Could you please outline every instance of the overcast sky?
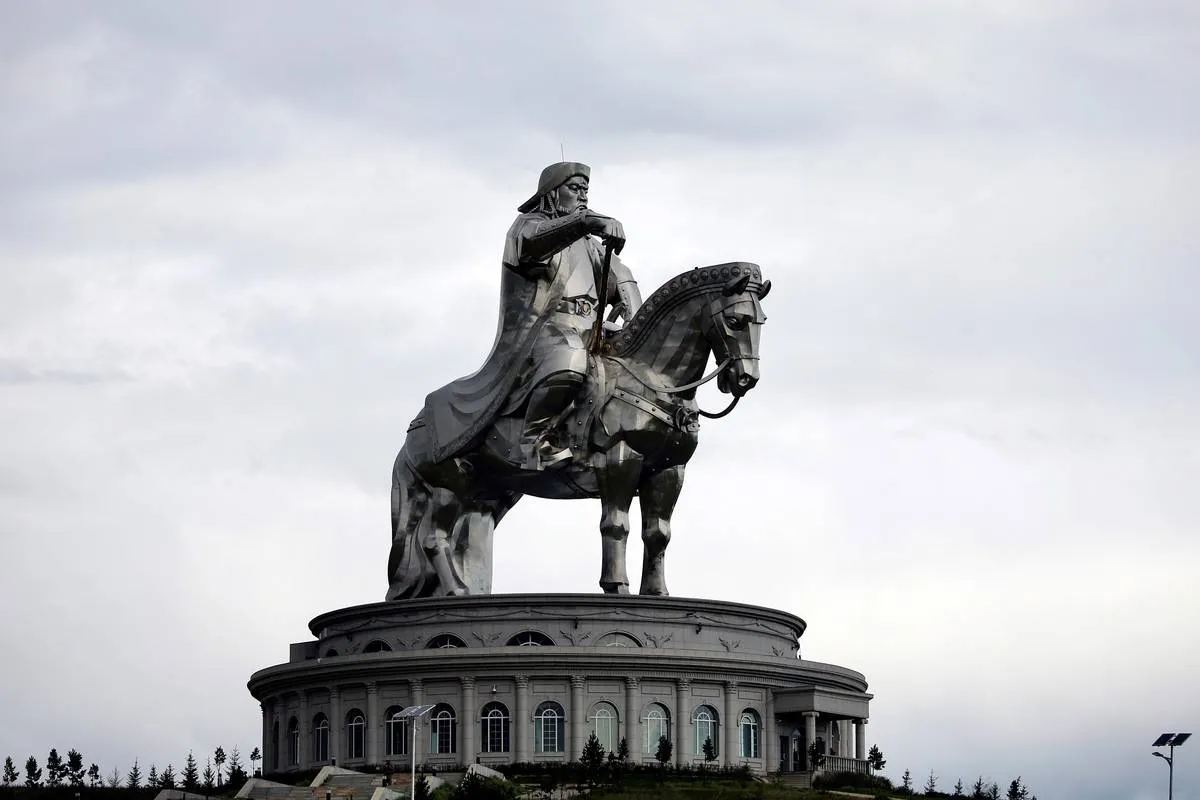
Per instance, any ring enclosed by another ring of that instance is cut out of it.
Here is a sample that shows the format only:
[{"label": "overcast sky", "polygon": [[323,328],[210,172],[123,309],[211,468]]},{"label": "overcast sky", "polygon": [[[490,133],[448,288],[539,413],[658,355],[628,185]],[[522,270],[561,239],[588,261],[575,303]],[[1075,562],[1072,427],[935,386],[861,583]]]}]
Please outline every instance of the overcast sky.
[{"label": "overcast sky", "polygon": [[[1168,775],[1148,746],[1161,731],[1200,730],[1200,411],[1200,9],[1192,2],[870,2],[366,3],[147,3],[4,3],[0,26],[0,758],[76,748],[107,772],[259,745],[260,711],[244,686],[253,670],[283,661],[316,613],[384,598],[391,461],[427,391],[479,367],[494,336],[503,233],[544,167],[561,153],[594,166],[590,205],[623,221],[630,240],[624,254],[646,294],[682,269],[729,260],[757,261],[771,280],[760,385],[729,418],[705,423],[675,520],[667,567],[671,593],[775,606],[807,619],[802,655],[863,671],[875,696],[867,738],[884,750],[889,777],[1009,781],[1019,774],[1041,798],[1160,798]],[[599,503],[523,500],[497,530],[496,591],[597,591]],[[1200,741],[1177,751],[1176,798],[1200,799]]]}]

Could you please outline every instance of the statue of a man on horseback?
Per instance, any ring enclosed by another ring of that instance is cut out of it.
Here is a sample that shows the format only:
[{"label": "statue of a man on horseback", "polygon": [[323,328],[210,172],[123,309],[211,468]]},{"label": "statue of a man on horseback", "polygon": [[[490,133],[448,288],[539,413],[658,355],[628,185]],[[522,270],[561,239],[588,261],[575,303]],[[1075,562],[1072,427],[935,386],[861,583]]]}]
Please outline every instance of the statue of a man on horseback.
[{"label": "statue of a man on horseback", "polygon": [[437,460],[458,456],[501,412],[525,409],[520,442],[523,466],[536,471],[571,456],[563,442],[554,441],[553,426],[573,402],[587,375],[587,347],[603,305],[610,305],[624,319],[630,319],[642,303],[638,286],[627,266],[610,254],[606,260],[596,237],[618,254],[626,240],[621,222],[588,209],[590,168],[582,163],[560,162],[543,169],[536,193],[518,207],[520,213],[507,233],[502,263],[501,313],[496,340],[487,361],[479,371],[431,393],[424,408]]},{"label": "statue of a man on horseback", "polygon": [[[500,317],[493,349],[479,371],[431,392],[411,425],[392,469],[392,545],[388,563],[388,600],[491,592],[492,536],[498,522],[525,495],[556,499],[599,498],[602,506],[600,586],[608,593],[630,592],[625,559],[632,501],[640,502],[643,550],[641,594],[666,595],[665,551],[671,535],[670,520],[684,480],[685,468],[698,443],[699,416],[722,417],[758,383],[758,333],[765,319],[760,302],[771,289],[755,263],[732,262],[694,269],[674,277],[643,302],[631,272],[615,256],[626,242],[622,224],[588,209],[589,167],[564,161],[542,171],[536,193],[523,203],[504,243]],[[724,412],[709,414],[698,408],[696,389],[711,380],[734,400]],[[608,329],[602,316],[609,305],[625,324]],[[705,376],[708,362],[715,357],[717,367]]]}]

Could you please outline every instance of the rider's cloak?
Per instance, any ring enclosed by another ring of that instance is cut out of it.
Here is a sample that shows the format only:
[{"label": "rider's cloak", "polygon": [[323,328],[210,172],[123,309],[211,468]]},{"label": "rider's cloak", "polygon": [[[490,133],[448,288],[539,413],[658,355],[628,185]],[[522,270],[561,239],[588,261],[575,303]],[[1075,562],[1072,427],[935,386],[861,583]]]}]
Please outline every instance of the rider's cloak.
[{"label": "rider's cloak", "polygon": [[[468,450],[496,419],[529,362],[538,334],[562,299],[566,281],[576,263],[590,261],[597,289],[601,282],[604,252],[596,239],[585,236],[540,262],[522,258],[522,241],[527,227],[545,222],[549,217],[540,211],[519,215],[507,233],[502,263],[501,294],[497,332],[490,354],[479,370],[431,392],[426,398],[423,414],[430,435],[431,453],[434,462],[461,455]],[[620,303],[619,284],[634,281],[631,271],[614,254],[610,267],[608,302]],[[549,268],[545,270],[535,269],[538,262]]]}]

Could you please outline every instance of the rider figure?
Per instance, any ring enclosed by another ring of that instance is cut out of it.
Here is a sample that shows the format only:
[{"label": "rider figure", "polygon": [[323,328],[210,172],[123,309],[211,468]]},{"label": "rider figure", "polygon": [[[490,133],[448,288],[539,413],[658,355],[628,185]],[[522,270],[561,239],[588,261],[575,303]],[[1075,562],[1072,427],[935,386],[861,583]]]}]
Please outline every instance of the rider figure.
[{"label": "rider figure", "polygon": [[[432,464],[469,454],[497,417],[524,412],[519,459],[524,468],[538,470],[571,454],[547,440],[556,420],[571,404],[585,379],[590,331],[595,322],[605,255],[597,235],[619,253],[626,240],[622,225],[616,220],[587,209],[590,168],[582,163],[560,162],[543,169],[536,193],[519,206],[520,213],[508,231],[502,260],[500,314],[495,342],[486,362],[478,371],[435,390],[427,398],[422,418],[428,427]],[[611,258],[606,302],[627,321],[642,303],[637,284],[628,268],[615,257]]]},{"label": "rider figure", "polygon": [[[539,284],[534,310],[547,316],[536,335],[531,353],[532,377],[524,384],[529,386],[521,442],[521,454],[525,468],[537,470],[570,456],[570,451],[546,440],[556,419],[570,406],[586,377],[588,344],[597,313],[604,254],[593,234],[600,237],[618,254],[626,241],[623,227],[617,220],[593,212],[587,208],[590,168],[583,164],[566,162],[549,165],[541,174],[537,192],[519,207],[520,214],[507,233],[503,267]],[[607,302],[627,321],[641,304],[640,292],[630,270],[614,256],[611,260]],[[536,308],[542,285],[545,289],[545,308]]]}]

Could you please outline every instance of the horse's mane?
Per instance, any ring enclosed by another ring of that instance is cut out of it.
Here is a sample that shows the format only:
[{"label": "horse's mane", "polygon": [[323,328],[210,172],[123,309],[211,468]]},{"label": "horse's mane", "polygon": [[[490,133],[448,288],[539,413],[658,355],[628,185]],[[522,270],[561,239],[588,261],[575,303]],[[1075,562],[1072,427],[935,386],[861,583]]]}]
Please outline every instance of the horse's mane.
[{"label": "horse's mane", "polygon": [[724,264],[695,268],[680,274],[663,284],[647,299],[636,313],[612,339],[609,345],[612,355],[625,356],[635,351],[654,328],[680,304],[696,296],[720,290],[731,280],[746,274],[750,275],[749,291],[758,291],[763,283],[758,265],[746,262],[729,262]]}]

